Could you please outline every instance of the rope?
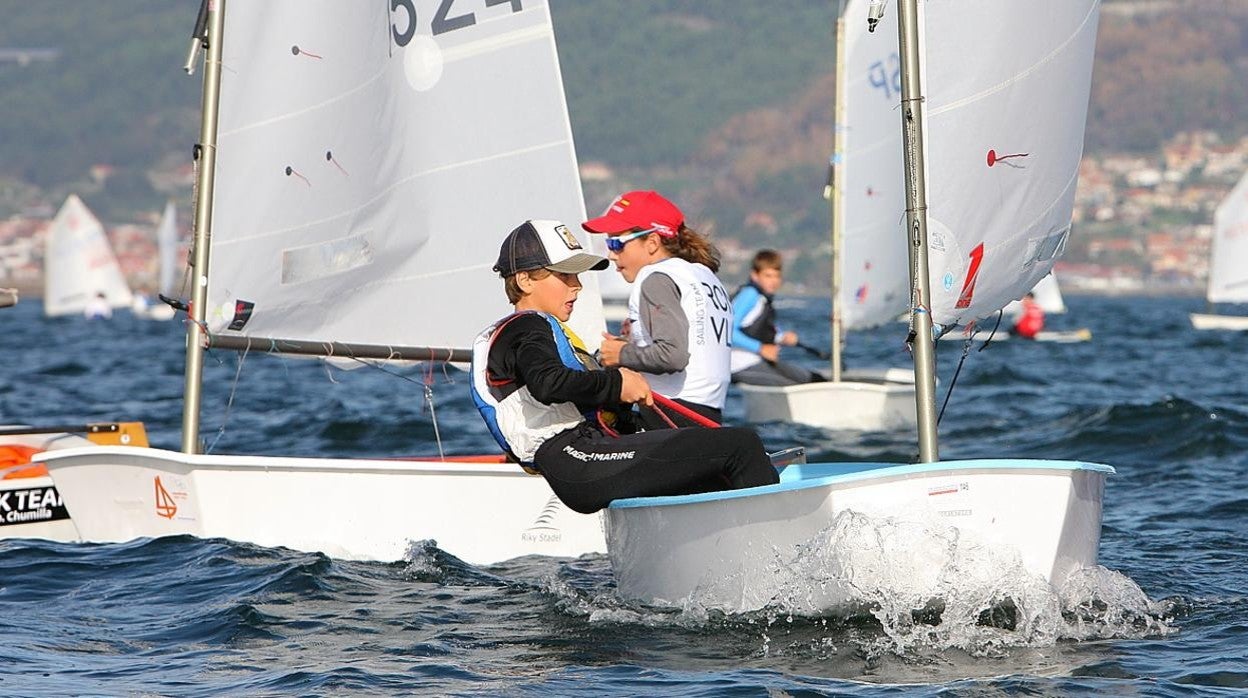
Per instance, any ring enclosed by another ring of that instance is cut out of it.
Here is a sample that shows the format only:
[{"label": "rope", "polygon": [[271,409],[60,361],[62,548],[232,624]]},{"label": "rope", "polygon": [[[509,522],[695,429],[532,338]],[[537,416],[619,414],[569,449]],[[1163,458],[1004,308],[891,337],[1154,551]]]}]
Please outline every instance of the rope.
[{"label": "rope", "polygon": [[968,335],[964,341],[962,354],[954,374],[951,380],[949,388],[947,392],[937,419],[937,425],[939,425],[942,418],[949,403],[964,363],[969,353],[973,335]]},{"label": "rope", "polygon": [[649,408],[656,413],[671,429],[679,428],[675,423],[659,406],[657,402]]},{"label": "rope", "polygon": [[995,324],[988,338],[984,342],[978,350],[978,351],[982,351],[988,347],[995,337],[995,335],[1002,322],[1004,308],[998,310],[998,316]]},{"label": "rope", "polygon": [[435,438],[438,448],[439,460],[445,460],[445,456],[434,405],[433,392],[431,385],[426,383],[424,387],[426,400],[429,407],[430,416],[435,434]]},{"label": "rope", "polygon": [[[973,330],[966,338],[964,342],[962,356],[961,356],[942,405],[937,421],[938,426],[948,405],[952,395],[964,363],[969,353],[970,347],[973,341]],[[1002,321],[1003,315],[1003,309],[999,309],[996,323],[990,333],[988,338],[982,344],[977,351],[982,351],[987,348],[992,341]]]},{"label": "rope", "polygon": [[702,427],[715,428],[722,426],[720,424],[679,403],[672,399],[657,393],[652,393],[654,401],[654,408],[670,425],[675,426],[659,408],[660,406],[668,408]]},{"label": "rope", "polygon": [[212,442],[205,449],[205,454],[210,454],[224,434],[227,426],[243,367],[248,351],[244,351],[239,357],[237,364],[236,373],[232,383],[224,414],[218,431]]}]

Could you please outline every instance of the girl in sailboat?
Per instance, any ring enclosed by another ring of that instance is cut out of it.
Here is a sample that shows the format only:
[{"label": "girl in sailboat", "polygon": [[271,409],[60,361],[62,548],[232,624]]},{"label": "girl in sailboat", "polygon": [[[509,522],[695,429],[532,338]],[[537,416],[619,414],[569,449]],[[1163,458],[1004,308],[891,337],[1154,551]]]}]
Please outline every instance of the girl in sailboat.
[{"label": "girl in sailboat", "polygon": [[539,472],[569,509],[591,514],[618,498],[686,494],[773,484],[779,479],[756,433],[747,428],[669,429],[631,433],[630,404],[654,404],[649,385],[643,375],[623,367],[601,368],[566,324],[581,289],[578,274],[607,267],[607,259],[586,253],[566,227],[556,221],[531,220],[514,229],[503,242],[496,266],[515,311],[484,330],[474,342],[471,389],[474,401],[497,443],[516,461]]},{"label": "girl in sailboat", "polygon": [[[601,216],[582,223],[584,230],[605,235],[610,258],[626,281],[631,283],[625,338],[606,334],[600,348],[603,365],[627,367],[641,372],[651,386],[695,412],[718,423],[722,421],[722,413],[731,376],[730,363],[732,308],[728,293],[715,274],[719,267],[718,251],[703,236],[687,226],[681,209],[655,191],[633,191],[618,196]],[[659,415],[643,409],[639,416],[648,430],[662,428],[666,425]],[[682,417],[681,427],[694,424]]]},{"label": "girl in sailboat", "polygon": [[780,345],[793,346],[798,345],[798,336],[793,331],[782,331],[776,327],[773,298],[783,282],[782,258],[778,252],[765,248],[754,256],[749,282],[735,292],[732,299],[734,314],[731,358],[732,382],[771,386],[783,386],[823,380],[821,376],[809,370],[779,359]]}]

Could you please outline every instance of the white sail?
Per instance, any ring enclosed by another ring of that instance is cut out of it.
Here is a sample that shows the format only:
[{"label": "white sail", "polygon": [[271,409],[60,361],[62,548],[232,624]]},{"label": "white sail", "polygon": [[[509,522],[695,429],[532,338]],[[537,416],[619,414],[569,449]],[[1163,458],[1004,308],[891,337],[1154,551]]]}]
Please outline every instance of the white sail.
[{"label": "white sail", "polygon": [[1248,303],[1248,173],[1244,174],[1236,186],[1217,208],[1215,215],[1207,295],[1208,301],[1212,303]]},{"label": "white sail", "polygon": [[843,326],[847,329],[867,328],[892,321],[905,310],[909,301],[905,222],[905,189],[899,120],[900,90],[900,65],[897,42],[896,12],[886,12],[873,32],[867,31],[868,0],[849,0],[844,10],[845,67],[838,69],[838,78],[846,81],[843,123],[836,124],[843,150],[834,155],[834,169],[841,186],[842,239],[839,264],[841,276],[840,292],[834,302],[840,304]]},{"label": "white sail", "polygon": [[960,0],[920,3],[926,101],[925,136],[931,292],[930,306],[935,323],[947,326],[985,317],[1020,297],[1050,271],[1069,234],[1079,161],[1081,157],[1100,0],[1037,2],[1033,0]]},{"label": "white sail", "polygon": [[[1034,300],[1046,314],[1060,314],[1068,312],[1055,275],[1051,273],[1044,277],[1029,291],[1034,294]],[[1013,316],[1021,314],[1022,310],[1021,299],[1010,302],[1004,309],[1005,316]]]},{"label": "white sail", "polygon": [[176,210],[174,202],[170,200],[166,205],[156,233],[158,250],[158,291],[168,296],[175,292],[175,281],[178,269],[177,257],[178,235],[176,223]]},{"label": "white sail", "polygon": [[101,293],[109,306],[116,308],[129,306],[132,301],[132,294],[101,223],[76,195],[70,195],[58,212],[47,234],[44,263],[44,312],[48,317],[82,313],[92,299]]},{"label": "white sail", "polygon": [[[585,214],[548,7],[539,1],[450,6],[433,0],[353,3],[330,0],[268,0],[230,3],[226,8],[221,104],[209,291],[209,328],[263,337],[418,346],[466,347],[477,332],[509,310],[499,276],[491,270],[504,235],[528,218],[562,219],[574,230]],[[585,285],[572,324],[595,347],[604,323],[593,273],[581,275]]]}]

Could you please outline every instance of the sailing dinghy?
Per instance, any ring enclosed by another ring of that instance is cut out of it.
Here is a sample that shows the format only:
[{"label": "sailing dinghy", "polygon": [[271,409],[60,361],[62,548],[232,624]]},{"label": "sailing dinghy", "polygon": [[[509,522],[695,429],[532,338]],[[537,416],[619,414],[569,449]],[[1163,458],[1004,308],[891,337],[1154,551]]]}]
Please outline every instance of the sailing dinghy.
[{"label": "sailing dinghy", "polygon": [[110,308],[130,307],[133,299],[131,291],[101,223],[77,195],[71,194],[56,215],[47,234],[44,263],[44,314],[49,317],[83,313],[99,293]]},{"label": "sailing dinghy", "polygon": [[[803,567],[844,517],[863,516],[886,521],[916,521],[1017,558],[1028,572],[1057,587],[1072,570],[1097,563],[1104,481],[1113,468],[1092,463],[1015,459],[939,461],[936,429],[933,324],[958,325],[993,313],[1037,283],[1049,270],[1068,235],[1088,101],[1099,0],[1038,3],[1031,0],[964,0],[960,2],[898,1],[902,80],[898,112],[904,135],[910,264],[920,463],[801,464],[784,469],[780,484],[746,490],[675,497],[629,499],[611,503],[606,518],[609,553],[620,596],[648,603],[698,605],[737,613],[775,604],[797,612],[816,613],[862,599],[855,590],[893,583],[914,586],[904,591],[936,594],[932,581],[950,569],[939,546],[907,555],[916,572],[901,579],[849,577],[834,565]],[[806,590],[794,599],[788,586],[794,569],[803,571]],[[846,32],[868,32],[866,23],[847,25]]]},{"label": "sailing dinghy", "polygon": [[1209,307],[1208,312],[1190,314],[1191,323],[1196,330],[1248,330],[1248,315],[1216,314],[1213,309],[1215,303],[1248,304],[1248,172],[1246,172],[1234,188],[1218,207],[1215,213],[1213,237],[1210,254],[1210,267],[1206,296]]},{"label": "sailing dinghy", "polygon": [[39,427],[24,425],[0,425],[0,538],[17,537],[59,540],[76,540],[76,532],[61,495],[44,465],[35,461],[35,456],[40,453],[93,445],[114,445],[147,446],[146,430],[140,422],[96,423],[84,425]]},{"label": "sailing dinghy", "polygon": [[[185,533],[324,553],[343,558],[392,561],[403,558],[411,541],[427,539],[471,564],[487,564],[527,554],[570,556],[605,549],[600,517],[575,514],[558,502],[544,480],[495,455],[477,458],[353,459],[267,457],[199,454],[198,403],[203,347],[385,360],[467,361],[466,347],[478,331],[510,310],[492,265],[499,240],[520,221],[538,216],[579,222],[585,215],[548,7],[542,0],[479,4],[436,13],[410,0],[362,4],[326,0],[210,1],[200,10],[206,56],[197,205],[182,452],[146,448],[74,448],[41,455],[74,523],[74,540],[106,542]],[[594,275],[587,275],[572,323],[582,337],[596,341],[604,328]]]},{"label": "sailing dinghy", "polygon": [[915,429],[913,372],[903,369],[866,368],[843,371],[841,358],[846,331],[874,327],[891,321],[905,310],[908,284],[905,266],[904,183],[900,153],[900,133],[896,126],[896,103],[900,88],[897,50],[890,33],[895,33],[895,20],[885,17],[875,33],[844,31],[845,26],[865,26],[869,4],[850,1],[838,19],[835,140],[830,193],[833,260],[832,277],[833,310],[829,381],[785,386],[740,385],[748,422],[794,422],[833,430],[878,431]]}]

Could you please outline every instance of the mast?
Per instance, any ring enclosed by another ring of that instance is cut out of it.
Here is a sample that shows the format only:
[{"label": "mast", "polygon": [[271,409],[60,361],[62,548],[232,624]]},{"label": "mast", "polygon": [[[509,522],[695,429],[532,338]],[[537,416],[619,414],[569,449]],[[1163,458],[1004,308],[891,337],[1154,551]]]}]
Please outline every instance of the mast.
[{"label": "mast", "polygon": [[[203,84],[201,134],[195,151],[199,164],[196,183],[195,222],[193,245],[191,305],[187,339],[182,434],[182,451],[189,454],[200,453],[199,427],[204,344],[207,335],[205,327],[210,239],[211,235],[213,191],[215,174],[218,109],[219,104],[223,24],[226,0],[203,0],[200,13],[201,20],[206,16],[206,51]],[[193,55],[187,66],[193,68]]]},{"label": "mast", "polygon": [[844,40],[845,32],[845,0],[839,0],[836,27],[836,61],[833,135],[834,139],[833,155],[830,168],[828,200],[830,208],[832,257],[831,262],[831,294],[832,302],[830,358],[832,382],[839,382],[842,378],[841,374],[843,339],[843,318],[840,300],[840,289],[842,274],[842,249],[843,225],[841,175],[840,171],[844,150],[842,125],[845,107],[846,81]]},{"label": "mast", "polygon": [[923,102],[920,74],[919,18],[917,0],[898,0],[902,95],[902,125],[912,310],[910,329],[915,370],[919,452],[919,462],[934,462],[939,460],[936,422],[934,348],[930,299],[927,223],[927,204],[924,175]]}]

